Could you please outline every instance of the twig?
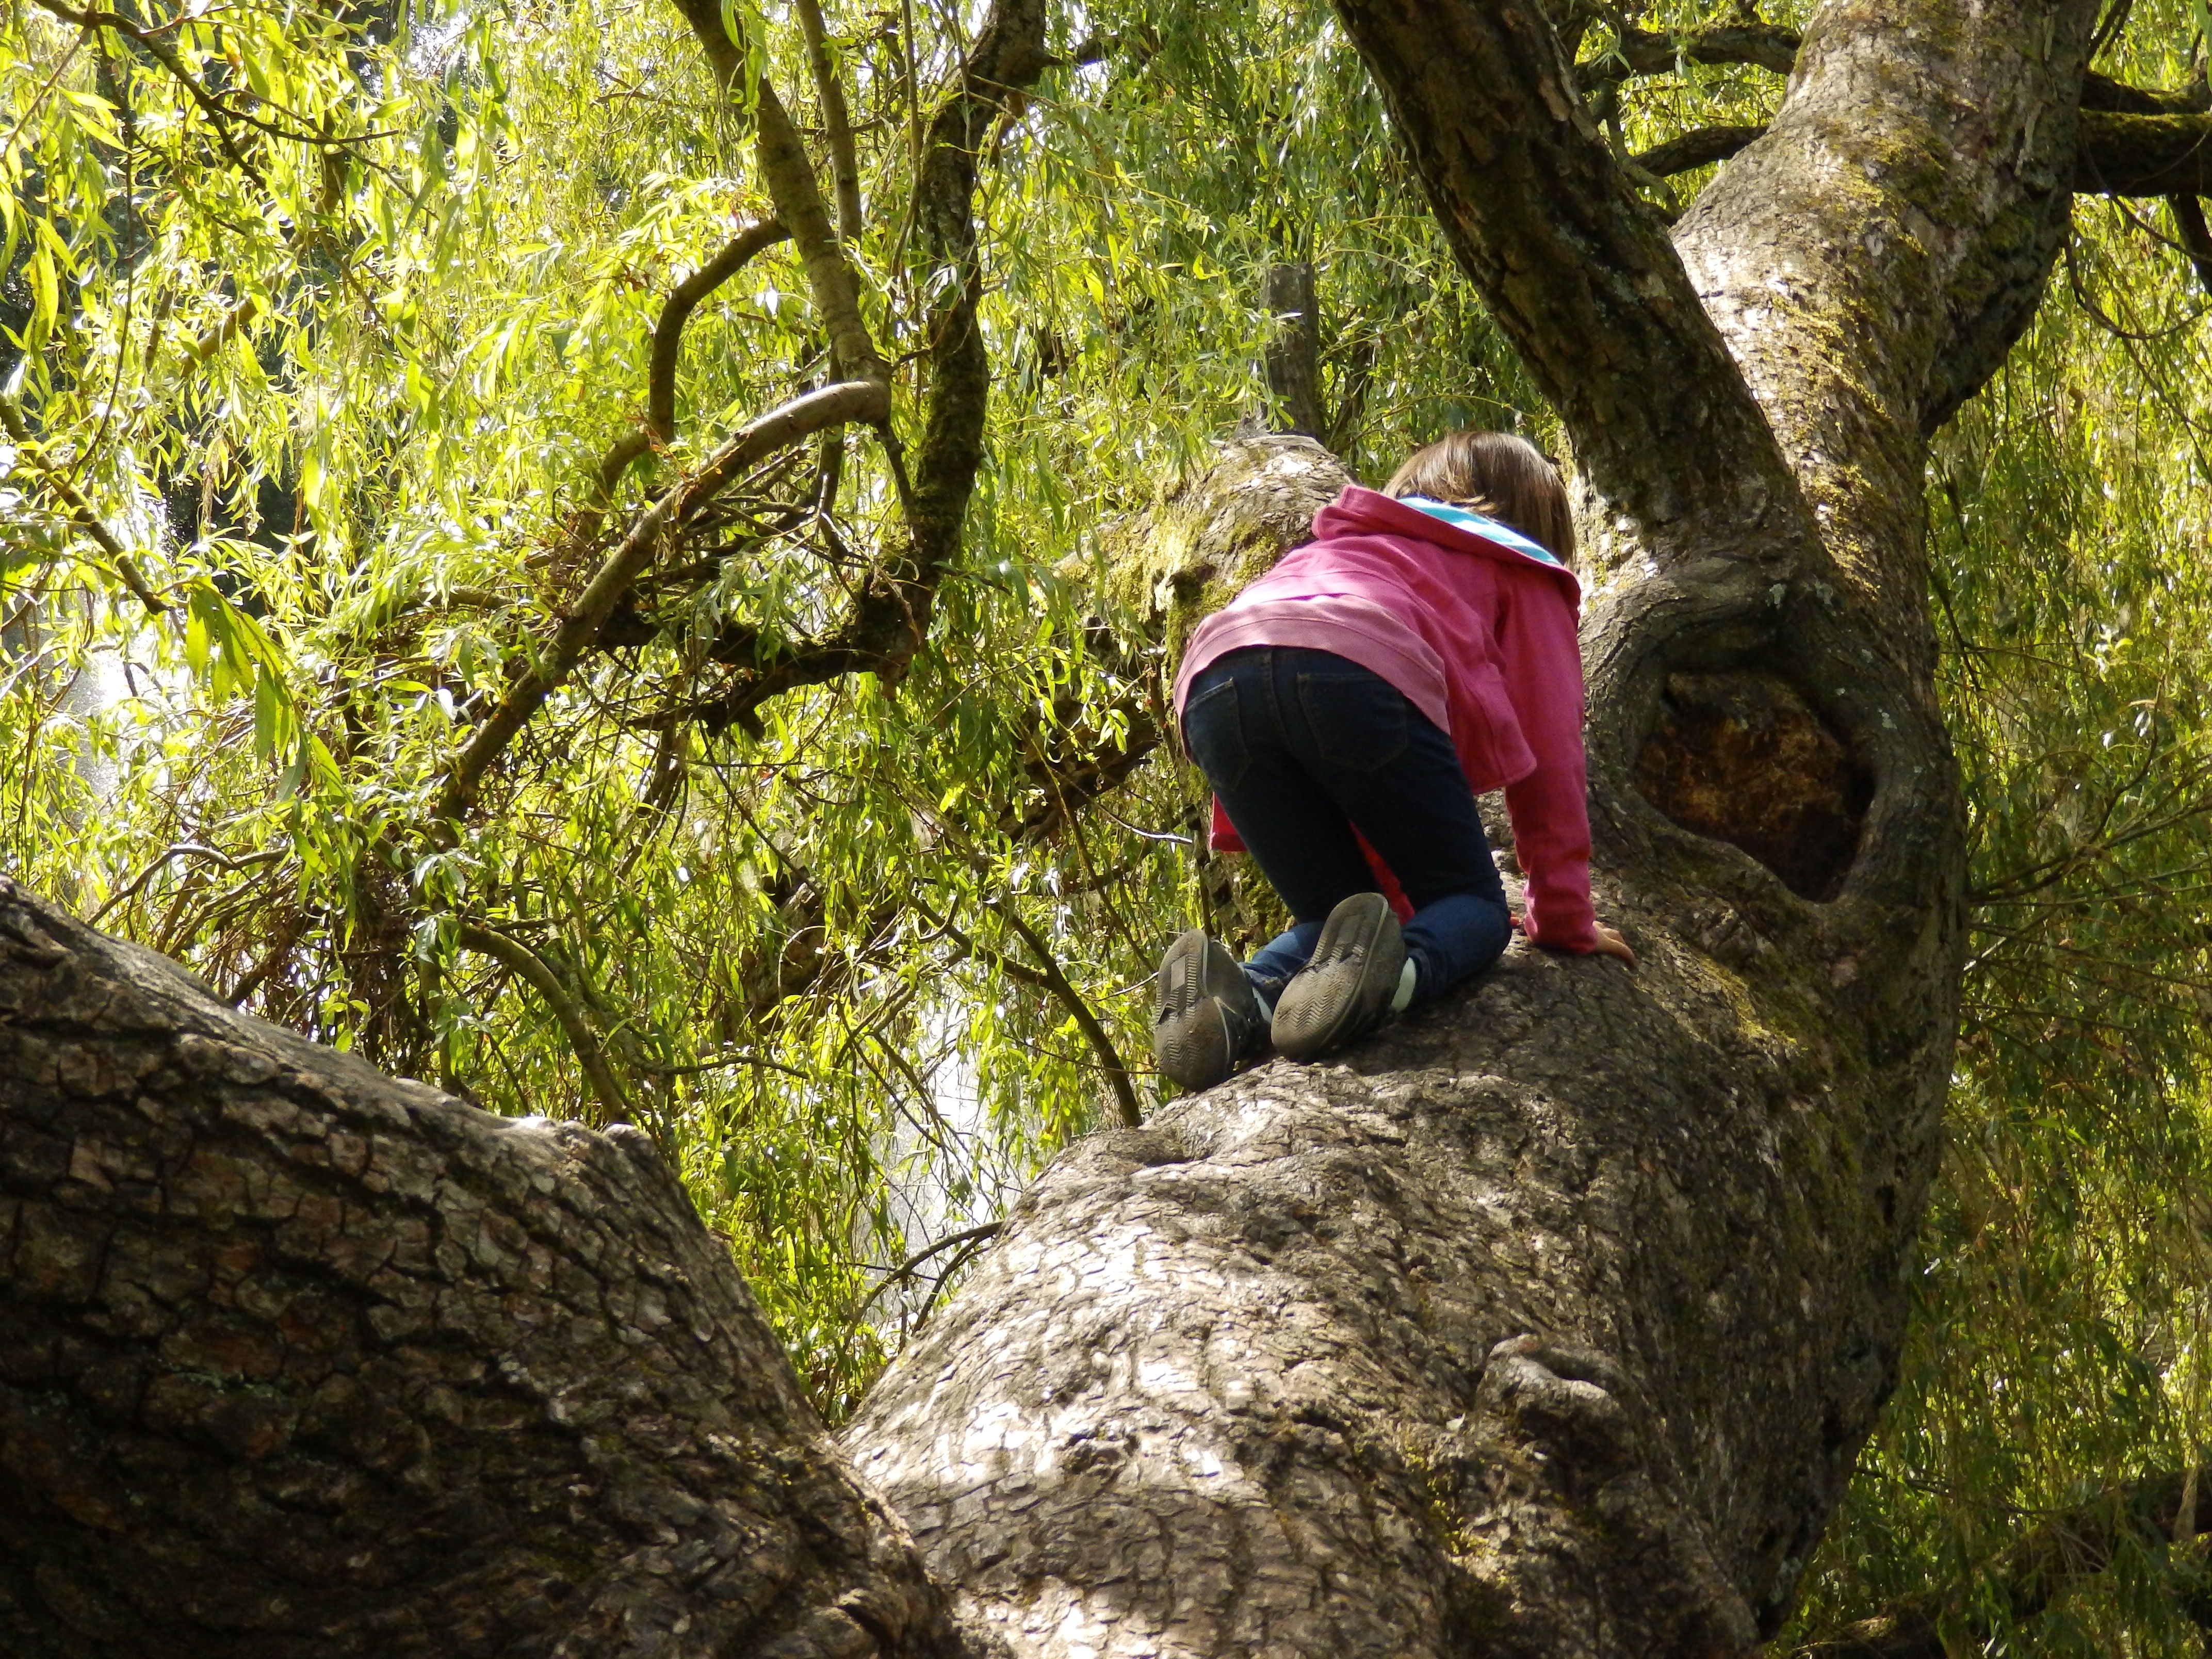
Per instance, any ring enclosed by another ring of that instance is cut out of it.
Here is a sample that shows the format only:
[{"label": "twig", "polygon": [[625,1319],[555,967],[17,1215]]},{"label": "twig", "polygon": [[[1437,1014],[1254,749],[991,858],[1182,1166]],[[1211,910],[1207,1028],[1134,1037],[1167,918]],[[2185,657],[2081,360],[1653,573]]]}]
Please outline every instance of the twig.
[{"label": "twig", "polygon": [[603,1121],[593,1127],[631,1121],[629,1106],[582,1009],[544,960],[518,940],[480,924],[465,921],[458,927],[457,942],[465,949],[491,957],[528,982],[542,997],[564,1031],[604,1111]]},{"label": "twig", "polygon": [[171,607],[155,595],[128,550],[120,544],[70,479],[47,465],[11,398],[0,392],[0,422],[19,451],[38,471],[46,483],[69,509],[72,520],[107,555],[115,573],[152,616],[164,616]]}]

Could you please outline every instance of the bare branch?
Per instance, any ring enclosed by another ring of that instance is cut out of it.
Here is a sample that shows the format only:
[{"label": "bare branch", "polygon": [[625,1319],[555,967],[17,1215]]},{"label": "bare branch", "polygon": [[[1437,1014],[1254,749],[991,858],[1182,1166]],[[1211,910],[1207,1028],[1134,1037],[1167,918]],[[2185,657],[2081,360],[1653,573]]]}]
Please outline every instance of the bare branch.
[{"label": "bare branch", "polygon": [[2080,107],[2086,111],[2147,114],[2181,114],[2205,112],[2212,105],[2205,82],[2200,79],[2195,85],[2176,89],[2142,88],[2122,83],[2094,70],[2084,75]]},{"label": "bare branch", "polygon": [[1127,1069],[1111,1039],[1085,999],[1064,974],[1048,945],[1012,904],[995,899],[989,905],[1019,935],[1035,956],[1045,985],[1073,1019],[1099,1061],[1115,1100],[1121,1121],[1127,1127],[1139,1127],[1144,1121]]},{"label": "bare branch", "polygon": [[990,368],[975,314],[981,291],[973,213],[978,160],[989,125],[1048,64],[1041,0],[996,0],[951,93],[932,118],[915,193],[916,244],[921,256],[951,277],[921,285],[938,298],[926,323],[927,414],[909,487],[901,489],[909,530],[904,565],[875,570],[835,634],[757,660],[719,693],[664,718],[702,720],[715,729],[752,725],[756,708],[785,691],[865,671],[900,677],[925,639],[937,584],[959,548],[967,507],[982,456]]},{"label": "bare branch", "polygon": [[1730,158],[1753,142],[1765,129],[1755,126],[1727,125],[1698,128],[1637,155],[1632,160],[1643,169],[1656,178],[1667,178]]},{"label": "bare branch", "polygon": [[1588,92],[1615,85],[1632,77],[1673,73],[1685,62],[1705,65],[1749,64],[1785,76],[1790,71],[1802,40],[1797,30],[1756,21],[1715,26],[1675,36],[1631,27],[1619,31],[1607,52],[1575,65],[1577,82]]},{"label": "bare branch", "polygon": [[[799,248],[814,304],[830,337],[833,360],[837,374],[852,380],[886,380],[888,373],[861,317],[858,279],[833,228],[809,156],[775,88],[763,75],[750,83],[758,163],[776,211]],[[730,33],[720,0],[672,0],[690,25],[725,89],[736,90],[747,73],[746,53]]]},{"label": "bare branch", "polygon": [[790,234],[780,222],[771,219],[746,227],[714,258],[676,285],[664,305],[653,337],[648,375],[647,422],[654,441],[665,444],[673,440],[675,384],[684,331],[696,307],[738,271],[757,255],[787,238]]}]

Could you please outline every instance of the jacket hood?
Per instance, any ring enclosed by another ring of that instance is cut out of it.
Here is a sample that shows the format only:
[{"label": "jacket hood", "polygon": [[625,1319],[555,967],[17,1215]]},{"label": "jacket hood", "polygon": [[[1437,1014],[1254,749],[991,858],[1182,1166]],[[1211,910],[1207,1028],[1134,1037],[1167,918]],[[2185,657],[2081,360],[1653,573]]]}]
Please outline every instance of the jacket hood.
[{"label": "jacket hood", "polygon": [[1418,539],[1453,552],[1492,559],[1543,572],[1561,582],[1571,602],[1579,608],[1580,586],[1573,572],[1564,566],[1520,550],[1503,542],[1491,540],[1388,495],[1355,484],[1345,488],[1335,500],[1316,514],[1312,526],[1315,540],[1326,541],[1366,536],[1388,536]]}]

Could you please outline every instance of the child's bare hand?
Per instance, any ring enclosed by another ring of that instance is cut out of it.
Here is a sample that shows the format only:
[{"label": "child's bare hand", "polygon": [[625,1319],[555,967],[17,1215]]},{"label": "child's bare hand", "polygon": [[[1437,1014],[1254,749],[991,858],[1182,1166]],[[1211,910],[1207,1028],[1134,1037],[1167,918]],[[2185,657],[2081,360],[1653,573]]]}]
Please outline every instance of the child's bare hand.
[{"label": "child's bare hand", "polygon": [[1632,949],[1619,932],[1601,923],[1594,925],[1597,940],[1593,953],[1615,957],[1621,960],[1632,969],[1637,966],[1637,957]]}]

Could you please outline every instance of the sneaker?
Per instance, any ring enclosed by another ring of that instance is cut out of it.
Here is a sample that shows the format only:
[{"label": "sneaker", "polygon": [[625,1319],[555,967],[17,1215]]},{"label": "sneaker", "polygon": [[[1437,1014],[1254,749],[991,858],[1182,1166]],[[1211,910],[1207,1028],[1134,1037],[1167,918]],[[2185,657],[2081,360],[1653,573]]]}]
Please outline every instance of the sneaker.
[{"label": "sneaker", "polygon": [[1387,899],[1372,892],[1349,896],[1331,910],[1308,964],[1286,986],[1274,1012],[1273,1035],[1276,1052],[1295,1060],[1307,1060],[1348,1044],[1379,1027],[1389,1017],[1407,959],[1400,924]]},{"label": "sneaker", "polygon": [[1152,1048],[1160,1071],[1188,1092],[1204,1091],[1228,1079],[1241,1059],[1258,1048],[1268,1025],[1244,970],[1222,945],[1195,928],[1180,935],[1164,955],[1156,980]]}]

